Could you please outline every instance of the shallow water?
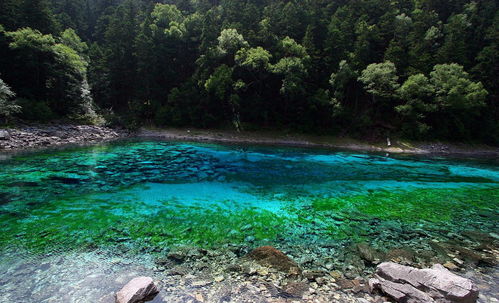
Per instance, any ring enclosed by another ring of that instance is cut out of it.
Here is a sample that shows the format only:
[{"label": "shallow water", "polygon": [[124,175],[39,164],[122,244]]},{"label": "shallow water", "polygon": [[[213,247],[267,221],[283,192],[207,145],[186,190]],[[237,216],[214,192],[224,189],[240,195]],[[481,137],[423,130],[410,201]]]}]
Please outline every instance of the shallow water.
[{"label": "shallow water", "polygon": [[[373,154],[290,148],[251,146],[227,146],[178,142],[133,141],[16,155],[0,161],[0,302],[96,302],[110,300],[110,294],[132,273],[151,273],[154,268],[154,258],[164,256],[172,246],[190,245],[213,249],[227,245],[242,245],[250,248],[265,244],[292,249],[296,247],[333,247],[338,255],[356,243],[364,242],[382,251],[405,246],[417,252],[431,250],[431,242],[474,247],[481,244],[479,240],[466,237],[466,232],[479,230],[497,250],[499,207],[499,164],[490,160],[458,160],[401,156],[392,157]],[[486,264],[493,283],[498,271],[493,264]]]}]

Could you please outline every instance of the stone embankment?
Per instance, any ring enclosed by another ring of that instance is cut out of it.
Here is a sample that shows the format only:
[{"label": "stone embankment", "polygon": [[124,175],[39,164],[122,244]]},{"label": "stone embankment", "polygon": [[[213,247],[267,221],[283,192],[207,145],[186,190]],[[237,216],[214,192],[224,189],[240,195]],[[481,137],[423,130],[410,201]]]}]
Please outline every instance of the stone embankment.
[{"label": "stone embankment", "polygon": [[106,127],[83,125],[57,125],[55,126],[46,126],[28,127],[5,129],[0,129],[0,150],[18,150],[43,147],[59,146],[69,144],[87,144],[100,142],[122,137],[128,136],[128,131],[113,129]]}]

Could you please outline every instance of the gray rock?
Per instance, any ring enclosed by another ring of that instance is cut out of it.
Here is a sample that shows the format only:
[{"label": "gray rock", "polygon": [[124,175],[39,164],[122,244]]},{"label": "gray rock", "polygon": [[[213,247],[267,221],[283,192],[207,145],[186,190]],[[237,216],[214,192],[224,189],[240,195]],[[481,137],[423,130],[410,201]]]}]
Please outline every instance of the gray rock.
[{"label": "gray rock", "polygon": [[159,292],[151,277],[138,277],[133,279],[123,287],[120,291],[116,293],[116,303],[136,303],[140,302],[149,301],[153,299]]},{"label": "gray rock", "polygon": [[452,303],[471,303],[476,302],[478,295],[478,290],[471,280],[459,276],[449,271],[440,264],[436,264],[430,269],[419,269],[390,262],[386,262],[378,265],[375,278],[370,280],[369,284],[371,291],[376,289],[380,290],[393,298],[398,302],[419,303],[427,302]]},{"label": "gray rock", "polygon": [[0,140],[9,140],[10,138],[10,133],[6,130],[0,130]]}]

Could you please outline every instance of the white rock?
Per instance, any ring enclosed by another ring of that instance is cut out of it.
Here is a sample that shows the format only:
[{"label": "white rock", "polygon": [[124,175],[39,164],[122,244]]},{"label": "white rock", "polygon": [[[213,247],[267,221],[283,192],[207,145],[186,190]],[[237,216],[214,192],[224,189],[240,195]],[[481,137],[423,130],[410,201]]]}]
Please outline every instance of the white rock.
[{"label": "white rock", "polygon": [[136,303],[141,302],[147,300],[152,300],[156,296],[159,291],[154,283],[152,278],[148,277],[138,277],[133,279],[124,286],[120,291],[116,293],[116,303]]}]

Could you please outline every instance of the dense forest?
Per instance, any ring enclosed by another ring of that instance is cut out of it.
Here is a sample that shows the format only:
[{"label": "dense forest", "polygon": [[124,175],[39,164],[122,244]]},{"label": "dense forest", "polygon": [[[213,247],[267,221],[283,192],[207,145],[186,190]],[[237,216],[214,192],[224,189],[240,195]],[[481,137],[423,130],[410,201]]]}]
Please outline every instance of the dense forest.
[{"label": "dense forest", "polygon": [[39,122],[65,119],[85,123],[109,123],[136,127],[143,125],[210,128],[229,127],[240,130],[273,129],[375,138],[389,135],[415,139],[437,139],[482,142],[499,145],[499,5],[497,0],[183,0],[148,1],[142,0],[1,0],[0,6],[0,118],[5,122],[21,120]]}]

